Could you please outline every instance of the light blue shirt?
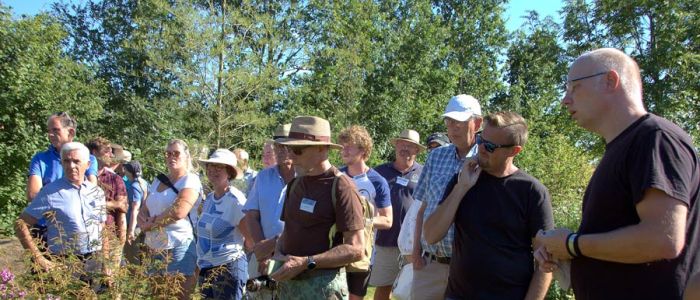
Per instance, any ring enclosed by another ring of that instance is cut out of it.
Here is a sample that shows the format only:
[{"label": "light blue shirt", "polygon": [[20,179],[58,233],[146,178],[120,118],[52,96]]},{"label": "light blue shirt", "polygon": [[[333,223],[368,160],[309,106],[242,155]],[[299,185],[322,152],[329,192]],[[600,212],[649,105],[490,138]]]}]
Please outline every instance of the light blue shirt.
[{"label": "light blue shirt", "polygon": [[[471,148],[466,157],[459,157],[457,149],[452,143],[435,149],[431,151],[420,175],[417,186],[413,194],[413,198],[426,203],[426,208],[424,214],[425,221],[436,209],[443,197],[447,185],[452,178],[462,167],[467,158],[473,157],[477,155],[478,147],[476,144]],[[445,237],[440,241],[431,245],[427,243],[422,236],[421,243],[423,250],[440,257],[452,257],[452,245],[454,237],[454,225],[451,225]]]},{"label": "light blue shirt", "polygon": [[[53,145],[50,145],[46,151],[38,152],[33,156],[29,166],[28,176],[36,175],[42,178],[42,185],[44,186],[63,177],[63,168],[60,159],[60,150],[55,148]],[[85,173],[86,176],[92,175],[97,176],[97,170],[98,164],[95,156],[90,155],[90,164]]]},{"label": "light blue shirt", "polygon": [[280,220],[282,210],[284,203],[284,199],[282,196],[282,191],[286,184],[280,173],[277,165],[262,170],[258,173],[251,189],[248,194],[248,198],[243,210],[245,212],[252,210],[258,210],[260,213],[260,221],[263,232],[264,238],[268,239],[282,233],[284,226],[284,222]]},{"label": "light blue shirt", "polygon": [[106,210],[106,202],[104,192],[96,185],[86,180],[79,186],[75,186],[65,178],[61,178],[44,186],[23,212],[38,220],[45,217],[47,228],[47,239],[50,252],[54,254],[85,254],[100,250],[102,245],[101,232],[107,217]]}]

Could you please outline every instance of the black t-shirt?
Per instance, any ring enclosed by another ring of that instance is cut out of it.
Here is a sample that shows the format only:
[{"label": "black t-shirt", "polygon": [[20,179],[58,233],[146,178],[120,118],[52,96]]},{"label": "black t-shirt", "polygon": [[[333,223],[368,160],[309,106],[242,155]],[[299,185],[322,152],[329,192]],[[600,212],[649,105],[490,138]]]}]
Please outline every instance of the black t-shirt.
[{"label": "black t-shirt", "polygon": [[[524,299],[534,271],[532,241],[539,229],[552,229],[553,223],[551,201],[548,191],[538,180],[522,171],[518,171],[508,177],[499,178],[482,172],[474,187],[470,189],[462,200],[456,213],[454,222],[455,226],[454,250],[450,266],[448,284],[445,296],[456,299]],[[447,186],[442,202],[454,187],[457,178],[457,174]]]},{"label": "black t-shirt", "polygon": [[640,223],[636,207],[648,189],[655,188],[689,206],[685,246],[680,256],[675,259],[639,264],[626,264],[603,261],[590,258],[577,258],[572,261],[572,283],[577,299],[681,299],[688,277],[698,270],[698,209],[696,204],[699,196],[700,175],[697,154],[693,148],[691,138],[680,128],[669,121],[649,113],[631,125],[606,146],[606,151],[591,179],[584,196],[582,211],[582,220],[579,230],[579,234],[602,233]]}]

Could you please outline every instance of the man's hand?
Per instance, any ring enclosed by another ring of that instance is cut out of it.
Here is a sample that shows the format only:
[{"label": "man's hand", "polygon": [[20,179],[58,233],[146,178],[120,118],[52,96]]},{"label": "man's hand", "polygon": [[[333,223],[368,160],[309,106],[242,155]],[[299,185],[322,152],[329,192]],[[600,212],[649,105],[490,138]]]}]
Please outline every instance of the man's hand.
[{"label": "man's hand", "polygon": [[271,258],[274,252],[276,245],[277,238],[273,236],[273,238],[261,241],[256,244],[253,248],[256,257],[259,262]]},{"label": "man's hand", "polygon": [[52,270],[56,267],[55,263],[42,256],[35,260],[35,263],[43,270],[47,272]]},{"label": "man's hand", "polygon": [[155,224],[154,225],[155,216],[153,217],[146,217],[143,222],[139,222],[138,226],[140,227],[143,232],[150,231],[153,227]]},{"label": "man's hand", "polygon": [[571,230],[564,228],[555,229],[546,231],[540,230],[537,234],[535,239],[535,243],[544,247],[547,253],[549,253],[554,260],[568,260],[572,259],[571,255],[567,252],[567,238],[571,231]]},{"label": "man's hand", "polygon": [[544,246],[542,246],[535,250],[533,254],[536,261],[537,261],[538,267],[541,272],[548,273],[555,272],[558,268],[558,261],[554,260],[551,255],[547,251]]},{"label": "man's hand", "polygon": [[469,189],[474,186],[478,179],[482,169],[479,167],[477,159],[473,158],[475,159],[470,159],[465,162],[459,174],[458,181],[458,185],[463,185]]},{"label": "man's hand", "polygon": [[422,270],[426,265],[425,259],[421,256],[423,255],[417,254],[419,255],[412,255],[412,258],[413,270]]},{"label": "man's hand", "polygon": [[285,258],[285,263],[276,271],[269,276],[276,281],[282,281],[289,280],[293,278],[302,272],[307,268],[306,258],[297,256],[287,255]]}]

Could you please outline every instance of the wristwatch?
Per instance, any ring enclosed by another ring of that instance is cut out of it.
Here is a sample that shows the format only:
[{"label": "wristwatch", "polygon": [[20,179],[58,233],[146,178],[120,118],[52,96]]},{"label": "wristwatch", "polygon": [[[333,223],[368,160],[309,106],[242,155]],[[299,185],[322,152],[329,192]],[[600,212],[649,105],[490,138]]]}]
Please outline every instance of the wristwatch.
[{"label": "wristwatch", "polygon": [[307,270],[312,270],[316,268],[316,263],[313,258],[312,256],[307,256]]}]

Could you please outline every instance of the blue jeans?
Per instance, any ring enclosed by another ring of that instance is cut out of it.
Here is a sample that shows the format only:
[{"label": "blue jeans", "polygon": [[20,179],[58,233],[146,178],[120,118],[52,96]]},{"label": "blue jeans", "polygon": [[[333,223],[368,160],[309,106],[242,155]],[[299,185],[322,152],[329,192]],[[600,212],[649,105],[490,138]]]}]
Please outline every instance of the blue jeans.
[{"label": "blue jeans", "polygon": [[247,258],[244,256],[236,260],[223,265],[214,267],[201,269],[199,275],[198,279],[201,289],[202,299],[226,299],[239,300],[243,298],[243,293],[247,278]]},{"label": "blue jeans", "polygon": [[177,273],[181,273],[186,276],[190,276],[194,274],[196,259],[195,243],[192,239],[188,239],[179,245],[162,253],[158,253],[154,255],[154,260],[168,261],[166,273],[170,274]]}]

